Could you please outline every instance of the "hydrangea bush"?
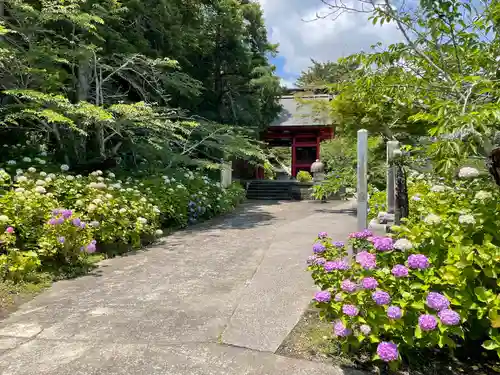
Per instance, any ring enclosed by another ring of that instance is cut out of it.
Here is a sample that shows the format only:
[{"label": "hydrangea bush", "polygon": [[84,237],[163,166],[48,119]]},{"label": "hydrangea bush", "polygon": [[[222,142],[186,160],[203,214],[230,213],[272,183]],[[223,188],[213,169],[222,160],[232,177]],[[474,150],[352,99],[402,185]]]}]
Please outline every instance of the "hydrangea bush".
[{"label": "hydrangea bush", "polygon": [[[321,290],[314,298],[323,318],[333,322],[333,333],[340,340],[345,350],[370,349],[374,354],[374,358],[396,365],[410,348],[454,348],[459,344],[463,346],[474,345],[479,341],[487,350],[496,350],[500,356],[499,283],[497,279],[500,269],[500,241],[497,234],[500,223],[500,195],[497,188],[488,180],[480,178],[476,171],[460,171],[462,180],[447,183],[443,181],[431,182],[423,178],[412,181],[411,217],[400,227],[396,227],[393,237],[379,237],[367,230],[350,234],[348,245],[332,241],[325,232],[320,233],[313,247],[313,255],[307,260],[315,282]],[[352,247],[356,256],[349,262],[347,258],[347,245]]]},{"label": "hydrangea bush", "polygon": [[66,164],[56,167],[46,160],[47,153],[7,161],[0,171],[0,231],[4,231],[0,238],[0,277],[18,280],[35,271],[46,263],[73,264],[109,244],[125,244],[134,247],[140,246],[143,239],[161,236],[165,227],[183,227],[231,210],[237,204],[244,198],[244,189],[236,183],[225,189],[199,172],[178,170],[167,175],[137,179],[129,176],[120,178],[110,172],[94,171],[89,176],[74,175]]}]

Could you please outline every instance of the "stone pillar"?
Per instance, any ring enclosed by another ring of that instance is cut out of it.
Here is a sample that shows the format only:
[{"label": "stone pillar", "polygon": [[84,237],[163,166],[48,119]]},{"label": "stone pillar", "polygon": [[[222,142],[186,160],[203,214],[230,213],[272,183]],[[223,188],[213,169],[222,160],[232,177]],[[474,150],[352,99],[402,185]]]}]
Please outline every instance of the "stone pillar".
[{"label": "stone pillar", "polygon": [[226,188],[231,185],[232,181],[232,162],[226,162],[228,163],[223,163],[221,167],[220,174],[221,183],[222,187]]},{"label": "stone pillar", "polygon": [[368,164],[367,166],[368,158],[368,134],[367,130],[363,129],[357,132],[357,225],[359,231],[366,229],[368,226],[368,189],[367,172]]},{"label": "stone pillar", "polygon": [[395,167],[390,164],[393,158],[394,151],[399,148],[399,141],[388,141],[387,144],[387,179],[387,199],[386,201],[387,211],[390,215],[395,213],[395,182],[396,174]]}]

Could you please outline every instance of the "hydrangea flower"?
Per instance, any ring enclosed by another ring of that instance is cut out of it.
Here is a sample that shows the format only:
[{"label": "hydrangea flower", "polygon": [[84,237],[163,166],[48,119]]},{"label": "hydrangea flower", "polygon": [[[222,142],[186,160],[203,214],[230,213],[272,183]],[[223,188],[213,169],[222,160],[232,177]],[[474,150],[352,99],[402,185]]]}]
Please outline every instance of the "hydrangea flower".
[{"label": "hydrangea flower", "polygon": [[327,238],[328,236],[327,232],[319,232],[318,237],[318,238],[323,239]]},{"label": "hydrangea flower", "polygon": [[377,291],[372,294],[372,298],[376,303],[378,305],[386,305],[390,303],[391,301],[390,295],[386,292],[382,291]]},{"label": "hydrangea flower", "polygon": [[448,326],[452,326],[457,325],[460,323],[460,315],[456,312],[450,309],[446,309],[439,311],[438,316],[442,323],[443,324]]},{"label": "hydrangea flower", "polygon": [[376,279],[372,277],[367,277],[362,279],[361,284],[364,289],[375,289],[378,287],[378,283]]},{"label": "hydrangea flower", "polygon": [[310,265],[314,264],[317,258],[315,255],[311,255],[313,256],[309,256],[307,259],[307,264]]},{"label": "hydrangea flower", "polygon": [[342,260],[337,260],[335,261],[329,261],[325,263],[324,268],[326,272],[330,272],[336,270],[348,270],[350,267],[348,263]]},{"label": "hydrangea flower", "polygon": [[377,353],[381,360],[385,362],[389,362],[398,360],[399,356],[398,348],[397,345],[392,342],[381,342],[380,344],[379,342],[377,349]]},{"label": "hydrangea flower", "polygon": [[341,248],[345,246],[344,242],[340,241],[336,241],[332,243],[333,246],[339,248]]},{"label": "hydrangea flower", "polygon": [[403,238],[401,239],[399,239],[394,243],[393,248],[401,251],[407,251],[412,249],[413,248],[413,244],[408,240]]},{"label": "hydrangea flower", "polygon": [[34,190],[38,193],[42,194],[46,193],[46,189],[45,188],[41,186],[36,186]]},{"label": "hydrangea flower", "polygon": [[5,231],[10,234],[14,233],[14,228],[10,226],[8,227],[7,227]]},{"label": "hydrangea flower", "polygon": [[338,320],[334,322],[334,326],[333,331],[334,329],[334,334],[338,337],[345,337],[349,336],[352,332],[351,330],[347,328],[341,320]]},{"label": "hydrangea flower", "polygon": [[431,191],[433,192],[440,193],[438,192],[443,192],[445,191],[445,187],[441,185],[436,185],[432,187],[431,186]]},{"label": "hydrangea flower", "polygon": [[422,269],[420,270],[427,269],[429,266],[429,260],[425,255],[421,254],[413,254],[408,257],[408,266],[412,269]]},{"label": "hydrangea flower", "polygon": [[318,265],[324,265],[326,263],[326,259],[321,257],[317,257],[319,258],[316,258],[315,264]]},{"label": "hydrangea flower", "polygon": [[449,308],[450,304],[450,301],[443,295],[439,293],[434,292],[430,292],[427,296],[426,300],[426,304],[432,309],[438,311],[444,310]]},{"label": "hydrangea flower", "polygon": [[372,240],[374,246],[376,250],[381,251],[391,251],[393,248],[393,239],[389,237],[374,237]]},{"label": "hydrangea flower", "polygon": [[424,222],[429,225],[436,225],[440,223],[441,222],[441,218],[437,215],[433,214],[429,214],[424,218]]},{"label": "hydrangea flower", "polygon": [[479,170],[478,170],[475,168],[468,167],[464,167],[459,170],[458,176],[465,179],[474,178],[478,176],[479,176]]},{"label": "hydrangea flower", "polygon": [[480,191],[476,193],[475,198],[475,199],[483,201],[484,200],[490,199],[492,198],[492,194],[490,192],[484,191]]},{"label": "hydrangea flower", "polygon": [[460,224],[468,224],[472,225],[476,223],[476,221],[473,215],[468,214],[464,214],[459,216],[458,220]]},{"label": "hydrangea flower", "polygon": [[394,276],[399,278],[406,277],[409,275],[409,270],[403,265],[398,265],[400,264],[393,266],[392,271],[391,271]]},{"label": "hydrangea flower", "polygon": [[85,247],[85,251],[89,253],[94,253],[96,250],[96,241],[94,240],[92,240],[90,244],[89,244]]},{"label": "hydrangea flower", "polygon": [[361,333],[363,333],[365,335],[369,335],[371,332],[371,327],[368,325],[364,324],[359,327]]},{"label": "hydrangea flower", "polygon": [[370,230],[366,229],[362,230],[364,231],[356,232],[354,232],[350,234],[349,233],[349,238],[362,239],[366,239],[373,236],[373,234]]},{"label": "hydrangea flower", "polygon": [[340,302],[343,301],[344,298],[343,297],[342,293],[337,293],[334,298],[334,299],[336,302]]},{"label": "hydrangea flower", "polygon": [[62,244],[66,243],[65,242],[65,237],[61,236],[59,237],[58,238],[58,242]]},{"label": "hydrangea flower", "polygon": [[137,220],[139,223],[143,224],[147,224],[148,220],[147,219],[142,217],[138,217]]},{"label": "hydrangea flower", "polygon": [[364,269],[372,269],[376,268],[376,255],[370,253],[366,251],[362,251],[356,255],[356,262],[360,264]]},{"label": "hydrangea flower", "polygon": [[64,172],[69,170],[69,166],[65,164],[63,164],[60,166],[60,170]]},{"label": "hydrangea flower", "polygon": [[426,314],[419,316],[418,323],[420,328],[424,331],[430,331],[434,330],[437,326],[437,320],[434,315]]},{"label": "hydrangea flower", "polygon": [[358,285],[352,281],[348,279],[346,279],[342,281],[341,285],[341,289],[349,293],[353,293],[357,289]]},{"label": "hydrangea flower", "polygon": [[342,306],[342,312],[347,315],[353,317],[358,315],[359,314],[359,310],[356,306],[349,304],[347,304]]},{"label": "hydrangea flower", "polygon": [[395,306],[390,306],[387,310],[387,316],[391,319],[399,319],[401,318],[403,314],[401,309],[399,307]]},{"label": "hydrangea flower", "polygon": [[0,222],[5,223],[9,221],[10,221],[9,217],[5,215],[0,215]]},{"label": "hydrangea flower", "polygon": [[326,248],[323,244],[319,243],[315,243],[313,246],[313,252],[317,254],[319,254],[325,252]]},{"label": "hydrangea flower", "polygon": [[328,291],[322,291],[315,293],[314,299],[318,302],[329,302],[331,299],[331,293]]}]

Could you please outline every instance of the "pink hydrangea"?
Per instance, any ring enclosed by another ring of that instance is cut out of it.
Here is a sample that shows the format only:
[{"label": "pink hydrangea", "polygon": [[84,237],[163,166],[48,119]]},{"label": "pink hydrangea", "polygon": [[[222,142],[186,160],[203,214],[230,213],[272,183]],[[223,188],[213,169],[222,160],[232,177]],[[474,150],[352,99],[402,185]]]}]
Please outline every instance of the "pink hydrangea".
[{"label": "pink hydrangea", "polygon": [[348,292],[348,293],[352,293],[357,290],[358,285],[352,281],[348,279],[346,279],[342,281],[341,286],[342,290]]},{"label": "pink hydrangea", "polygon": [[356,255],[356,262],[360,264],[363,268],[368,270],[376,268],[376,255],[368,252],[369,251],[362,251]]},{"label": "pink hydrangea", "polygon": [[434,330],[437,326],[437,320],[435,316],[433,315],[427,314],[426,314],[419,316],[418,323],[420,327],[423,331],[430,331]]},{"label": "pink hydrangea", "polygon": [[403,265],[398,264],[393,267],[391,272],[394,276],[399,278],[406,277],[409,275],[409,270]]},{"label": "pink hydrangea", "polygon": [[364,289],[375,289],[378,287],[378,283],[376,279],[372,277],[367,277],[362,279],[361,284]]},{"label": "pink hydrangea", "polygon": [[333,330],[335,335],[338,337],[345,337],[349,336],[352,332],[351,330],[347,328],[341,320],[338,320],[334,322],[334,326]]}]

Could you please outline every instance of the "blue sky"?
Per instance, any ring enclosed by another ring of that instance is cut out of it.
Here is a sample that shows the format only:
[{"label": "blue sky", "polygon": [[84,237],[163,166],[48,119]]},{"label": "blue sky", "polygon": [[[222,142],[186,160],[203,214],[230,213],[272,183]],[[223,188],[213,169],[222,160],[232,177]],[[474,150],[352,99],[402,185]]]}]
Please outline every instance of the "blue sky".
[{"label": "blue sky", "polygon": [[[305,22],[314,19],[317,13],[323,15],[328,11],[325,5],[319,0],[257,0],[262,6],[270,40],[274,43],[280,43],[280,52],[277,58],[272,59],[284,84],[291,86],[302,70],[308,69],[311,57],[318,61],[335,61],[340,57],[363,51],[370,51],[370,46],[378,42],[388,44],[400,41],[401,35],[394,24],[386,24],[382,26],[375,26],[367,19],[367,15],[352,13],[342,15],[335,20],[329,19],[323,19],[312,22]],[[346,4],[354,4],[357,0],[342,0]]]}]

